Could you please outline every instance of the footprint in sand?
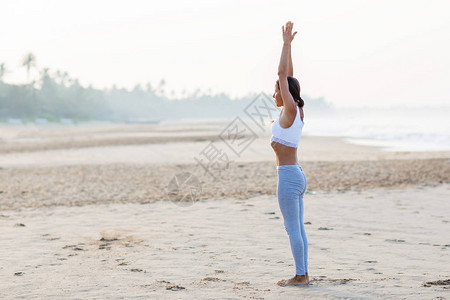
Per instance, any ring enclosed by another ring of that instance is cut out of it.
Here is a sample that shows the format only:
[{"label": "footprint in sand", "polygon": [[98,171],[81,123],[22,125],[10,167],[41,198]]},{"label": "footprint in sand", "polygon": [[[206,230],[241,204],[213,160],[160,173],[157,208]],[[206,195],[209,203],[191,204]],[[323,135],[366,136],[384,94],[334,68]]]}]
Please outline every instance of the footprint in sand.
[{"label": "footprint in sand", "polygon": [[51,235],[47,233],[48,234],[41,234],[41,237],[43,237],[43,239],[50,241],[58,240],[61,238],[59,237],[51,237]]},{"label": "footprint in sand", "polygon": [[443,286],[444,289],[450,289],[450,279],[444,279],[446,280],[442,280],[432,281],[426,282],[421,285],[424,287],[439,286]]},{"label": "footprint in sand", "polygon": [[61,248],[64,249],[70,249],[70,248],[75,251],[86,251],[86,250],[80,247],[77,246],[79,245],[67,245]]},{"label": "footprint in sand", "polygon": [[147,273],[142,269],[134,268],[129,270],[132,272],[142,272]]},{"label": "footprint in sand", "polygon": [[166,290],[170,290],[175,291],[187,289],[185,287],[178,285],[168,285],[167,287],[166,285]]},{"label": "footprint in sand", "polygon": [[105,229],[100,231],[100,235],[101,237],[100,241],[114,241],[119,239],[125,234],[131,231],[132,230],[110,228],[112,229]]},{"label": "footprint in sand", "polygon": [[170,281],[162,280],[157,280],[154,282],[155,283],[142,285],[140,286],[145,288],[152,287],[158,287],[165,286],[166,290],[177,291],[181,290],[185,290],[186,288],[180,285],[171,283]]},{"label": "footprint in sand", "polygon": [[319,227],[318,230],[333,230],[333,228],[321,227]]},{"label": "footprint in sand", "polygon": [[111,250],[111,246],[110,248],[109,244],[103,244],[99,245],[98,249],[101,250]]},{"label": "footprint in sand", "polygon": [[202,281],[207,281],[214,282],[227,281],[216,277],[206,277],[201,280]]},{"label": "footprint in sand", "polygon": [[397,239],[385,239],[385,241],[390,242],[401,243],[405,242],[405,240]]},{"label": "footprint in sand", "polygon": [[351,281],[358,280],[360,279],[345,278],[343,279],[326,279],[320,278],[324,276],[319,276],[319,278],[314,277],[310,282],[329,282],[339,284],[345,284]]},{"label": "footprint in sand", "polygon": [[250,286],[250,282],[246,281],[242,282],[240,282],[234,283],[233,291],[234,290],[239,290],[252,288]]}]

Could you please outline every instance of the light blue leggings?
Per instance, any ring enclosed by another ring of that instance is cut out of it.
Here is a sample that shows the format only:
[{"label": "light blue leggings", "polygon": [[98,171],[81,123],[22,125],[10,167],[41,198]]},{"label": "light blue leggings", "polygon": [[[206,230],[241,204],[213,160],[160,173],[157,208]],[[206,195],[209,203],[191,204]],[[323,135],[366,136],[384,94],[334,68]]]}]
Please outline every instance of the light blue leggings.
[{"label": "light blue leggings", "polygon": [[301,167],[298,163],[297,165],[283,165],[277,166],[278,178],[277,195],[280,209],[284,219],[284,225],[289,237],[291,248],[295,263],[296,275],[303,275],[308,272],[308,265],[307,261],[308,257],[308,243],[305,231],[303,219],[304,206],[303,203],[303,196],[306,190],[307,183],[305,175]]}]

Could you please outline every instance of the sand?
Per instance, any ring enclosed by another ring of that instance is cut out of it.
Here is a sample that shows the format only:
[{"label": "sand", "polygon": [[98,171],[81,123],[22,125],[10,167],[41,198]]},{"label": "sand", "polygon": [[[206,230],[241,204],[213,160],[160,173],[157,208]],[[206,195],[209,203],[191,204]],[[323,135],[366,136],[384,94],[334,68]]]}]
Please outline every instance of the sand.
[{"label": "sand", "polygon": [[309,194],[305,196],[305,223],[309,244],[309,271],[312,282],[309,287],[278,287],[276,281],[293,276],[294,268],[287,235],[282,224],[282,218],[275,196],[262,196],[240,200],[229,199],[203,200],[185,207],[169,201],[140,204],[113,204],[66,207],[33,208],[5,211],[0,215],[2,265],[0,269],[1,284],[0,298],[13,298],[17,297],[56,299],[65,297],[83,299],[101,298],[124,299],[134,298],[151,299],[336,299],[429,299],[448,296],[449,285],[428,285],[425,283],[449,279],[449,253],[450,205],[442,200],[448,196],[450,184],[432,188],[392,189],[380,188],[355,191]]},{"label": "sand", "polygon": [[[68,295],[75,299],[107,298],[178,299],[339,299],[407,299],[448,298],[450,283],[449,231],[450,227],[450,152],[389,152],[382,148],[349,144],[345,137],[302,136],[298,158],[307,176],[308,188],[305,198],[305,221],[309,244],[309,272],[312,283],[307,287],[278,287],[276,281],[294,276],[293,260],[276,197],[277,176],[274,153],[269,144],[269,132],[262,132],[237,156],[219,136],[226,124],[222,122],[138,125],[104,124],[36,128],[31,126],[0,126],[0,257],[0,298],[34,298],[59,299]],[[208,173],[194,161],[211,142],[229,156],[230,162]],[[187,173],[191,184],[174,189],[174,180],[182,180]]]},{"label": "sand", "polygon": [[[67,206],[106,203],[144,203],[169,200],[170,183],[178,174],[189,173],[198,180],[197,188],[202,189],[195,198],[212,200],[222,198],[244,199],[261,195],[272,195],[276,194],[277,178],[276,167],[273,162],[242,162],[230,164],[227,169],[210,173],[195,164],[111,164],[26,167],[0,169],[0,209],[13,209],[27,207],[44,207],[58,205]],[[387,187],[398,187],[435,186],[450,181],[450,159],[426,159],[422,160],[394,160],[321,162],[307,161],[301,164],[307,176],[307,187],[309,192],[359,190],[366,188]]]}]

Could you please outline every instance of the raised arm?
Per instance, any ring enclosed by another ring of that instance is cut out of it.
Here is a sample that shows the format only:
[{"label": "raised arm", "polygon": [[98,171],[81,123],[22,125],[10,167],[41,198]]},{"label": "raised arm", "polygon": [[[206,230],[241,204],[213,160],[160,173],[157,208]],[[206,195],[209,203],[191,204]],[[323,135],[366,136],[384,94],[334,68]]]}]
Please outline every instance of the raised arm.
[{"label": "raised arm", "polygon": [[283,45],[278,71],[279,80],[281,96],[283,101],[283,105],[286,112],[296,113],[296,104],[292,96],[289,91],[287,76],[293,76],[288,74],[293,74],[291,61],[290,54],[291,43],[296,33],[292,34],[292,29],[293,23],[287,21],[286,28],[282,25],[283,39]]},{"label": "raised arm", "polygon": [[289,67],[288,76],[294,77],[293,76],[293,68],[291,54],[291,47],[289,47]]}]

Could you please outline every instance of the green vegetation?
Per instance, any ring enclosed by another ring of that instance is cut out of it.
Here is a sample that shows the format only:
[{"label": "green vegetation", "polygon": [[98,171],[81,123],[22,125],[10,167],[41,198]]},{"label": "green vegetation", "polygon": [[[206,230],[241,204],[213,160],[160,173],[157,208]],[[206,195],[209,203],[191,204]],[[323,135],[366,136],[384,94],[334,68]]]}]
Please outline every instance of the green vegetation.
[{"label": "green vegetation", "polygon": [[[47,67],[39,71],[39,77],[27,84],[17,85],[5,83],[3,80],[8,71],[4,63],[0,63],[0,121],[4,122],[11,119],[22,119],[18,122],[59,122],[64,119],[69,122],[78,122],[98,120],[123,122],[134,121],[149,121],[172,120],[183,118],[194,119],[231,118],[236,116],[252,101],[256,94],[251,94],[242,98],[234,99],[223,93],[214,95],[201,93],[199,89],[195,93],[176,99],[169,99],[165,94],[164,90],[165,80],[161,80],[160,84],[154,89],[149,82],[144,89],[139,84],[130,90],[114,87],[102,90],[82,86],[77,79],[72,78],[65,72],[57,71],[52,73]],[[322,98],[316,99],[311,99],[304,97],[307,107],[312,109],[329,110],[329,106]],[[27,69],[27,77],[29,77],[30,70],[36,66],[36,57],[30,53],[24,57],[22,64]]]}]

